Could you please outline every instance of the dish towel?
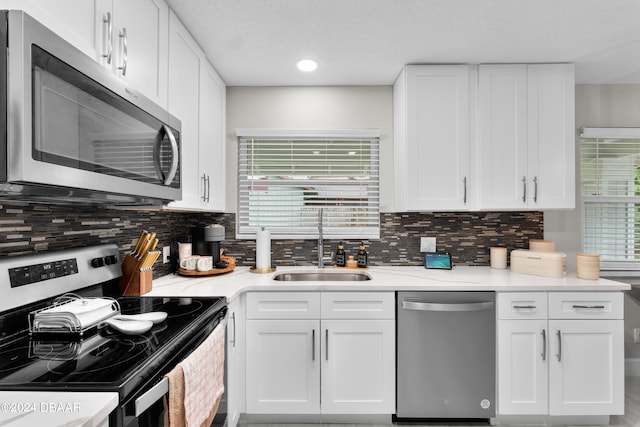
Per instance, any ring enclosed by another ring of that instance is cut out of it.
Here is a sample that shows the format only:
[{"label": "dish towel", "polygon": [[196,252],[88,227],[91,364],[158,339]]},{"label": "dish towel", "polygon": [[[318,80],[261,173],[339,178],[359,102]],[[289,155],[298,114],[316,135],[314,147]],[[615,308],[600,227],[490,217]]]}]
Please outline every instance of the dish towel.
[{"label": "dish towel", "polygon": [[225,321],[222,321],[202,344],[172,370],[167,376],[169,380],[169,392],[164,401],[165,405],[165,425],[172,427],[209,427],[217,411],[224,389],[224,355],[225,333]]}]

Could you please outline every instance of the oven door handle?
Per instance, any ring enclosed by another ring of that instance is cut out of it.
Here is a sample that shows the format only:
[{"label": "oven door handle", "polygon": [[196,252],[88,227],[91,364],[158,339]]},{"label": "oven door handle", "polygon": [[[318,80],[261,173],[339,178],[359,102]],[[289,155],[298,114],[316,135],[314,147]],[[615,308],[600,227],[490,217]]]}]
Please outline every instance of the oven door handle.
[{"label": "oven door handle", "polygon": [[169,383],[168,378],[164,377],[161,381],[135,400],[134,404],[135,412],[135,416],[138,417],[143,413],[156,402],[161,399],[164,395],[168,393],[169,389]]}]

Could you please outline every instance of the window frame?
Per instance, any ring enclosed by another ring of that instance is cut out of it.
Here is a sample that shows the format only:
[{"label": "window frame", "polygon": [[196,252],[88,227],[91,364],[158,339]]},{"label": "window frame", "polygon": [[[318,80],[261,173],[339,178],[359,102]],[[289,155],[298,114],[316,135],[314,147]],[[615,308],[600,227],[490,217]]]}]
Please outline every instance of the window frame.
[{"label": "window frame", "polygon": [[[372,240],[380,238],[380,129],[334,129],[328,130],[306,129],[276,129],[254,128],[237,128],[235,131],[238,144],[238,158],[237,162],[238,170],[236,232],[236,239],[255,239],[256,231],[263,226],[259,224],[252,226],[248,225],[249,217],[250,201],[243,203],[242,196],[245,181],[251,181],[247,173],[243,175],[243,157],[247,156],[242,152],[244,140],[251,139],[263,140],[320,141],[324,140],[333,142],[346,141],[371,140],[371,156],[369,166],[371,170],[371,179],[375,182],[367,186],[366,201],[360,207],[366,210],[366,225],[361,227],[337,227],[331,225],[331,209],[345,209],[337,204],[332,205],[330,201],[318,202],[318,208],[324,207],[323,238]],[[312,226],[308,225],[302,226],[295,232],[281,232],[282,228],[265,226],[271,233],[271,239],[316,239],[319,235],[318,227],[319,223],[319,216],[314,213]],[[313,204],[304,205],[308,213],[314,209]],[[318,179],[320,185],[328,180]]]},{"label": "window frame", "polygon": [[[583,163],[583,150],[586,143],[585,139],[630,140],[640,140],[640,128],[579,128],[579,134],[580,138],[579,147],[580,154],[579,158],[580,170],[579,180],[580,186],[581,228],[581,242],[582,250],[600,254],[600,269],[610,271],[640,270],[640,241],[634,244],[629,253],[637,258],[635,259],[613,256],[607,256],[606,246],[624,245],[624,241],[635,240],[634,235],[640,235],[640,216],[636,215],[637,220],[630,214],[620,218],[619,224],[614,223],[612,228],[624,228],[623,223],[632,231],[627,231],[624,236],[617,236],[612,239],[603,238],[604,231],[598,233],[587,230],[588,225],[595,223],[587,218],[590,210],[587,206],[597,209],[610,211],[623,210],[631,212],[640,209],[640,193],[634,189],[638,195],[620,195],[620,188],[614,188],[613,194],[585,194],[588,179],[585,179]],[[596,184],[591,184],[597,193],[602,187],[601,173],[603,169],[597,162],[593,169],[596,173],[588,178]],[[635,172],[634,184],[627,180],[627,184],[637,186],[638,171],[640,171],[640,162],[634,168]],[[602,239],[599,243],[591,246],[587,243],[587,239]],[[640,150],[636,153],[629,153],[640,157]],[[612,141],[604,142],[595,142],[604,145]],[[606,218],[600,218],[601,224]],[[596,152],[600,150],[599,145]]]}]

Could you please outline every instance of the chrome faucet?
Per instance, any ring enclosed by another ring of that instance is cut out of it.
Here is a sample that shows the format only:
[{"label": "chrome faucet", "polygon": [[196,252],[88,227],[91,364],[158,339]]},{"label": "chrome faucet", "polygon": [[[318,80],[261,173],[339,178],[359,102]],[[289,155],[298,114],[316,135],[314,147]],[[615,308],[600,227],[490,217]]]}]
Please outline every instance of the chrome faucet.
[{"label": "chrome faucet", "polygon": [[329,257],[324,257],[323,231],[323,208],[319,208],[318,217],[318,268],[320,269],[324,268],[326,262],[330,262],[333,258],[333,254]]}]

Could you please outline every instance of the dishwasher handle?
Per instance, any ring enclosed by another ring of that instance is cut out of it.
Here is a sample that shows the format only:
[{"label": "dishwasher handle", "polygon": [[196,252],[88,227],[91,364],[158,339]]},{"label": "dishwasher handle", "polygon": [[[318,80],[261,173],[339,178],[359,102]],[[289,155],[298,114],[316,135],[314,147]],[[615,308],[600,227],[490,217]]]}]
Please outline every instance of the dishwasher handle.
[{"label": "dishwasher handle", "polygon": [[466,303],[439,303],[410,300],[402,300],[402,308],[408,310],[426,311],[449,312],[461,312],[484,311],[493,309],[494,305],[493,301]]}]

